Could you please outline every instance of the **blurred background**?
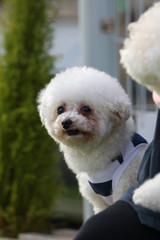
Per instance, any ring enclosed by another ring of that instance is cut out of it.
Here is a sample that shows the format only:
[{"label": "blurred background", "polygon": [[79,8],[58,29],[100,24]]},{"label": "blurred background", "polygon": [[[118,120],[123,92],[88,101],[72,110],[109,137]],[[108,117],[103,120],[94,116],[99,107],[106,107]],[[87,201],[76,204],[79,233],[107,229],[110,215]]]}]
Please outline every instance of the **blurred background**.
[{"label": "blurred background", "polygon": [[[42,127],[36,109],[36,97],[40,89],[58,72],[73,66],[90,66],[106,72],[119,80],[129,95],[133,104],[133,112],[137,131],[151,142],[156,118],[156,108],[152,101],[151,92],[131,80],[119,63],[119,50],[128,34],[127,27],[129,23],[137,20],[142,13],[156,1],[150,0],[41,0],[30,3],[26,0],[0,0],[0,118],[0,187],[1,191],[0,210],[0,235],[15,236],[20,232],[29,231],[51,232],[53,228],[65,228],[78,229],[83,222],[93,213],[90,205],[79,195],[76,179],[66,165],[56,146]],[[41,203],[39,198],[44,199]]]}]

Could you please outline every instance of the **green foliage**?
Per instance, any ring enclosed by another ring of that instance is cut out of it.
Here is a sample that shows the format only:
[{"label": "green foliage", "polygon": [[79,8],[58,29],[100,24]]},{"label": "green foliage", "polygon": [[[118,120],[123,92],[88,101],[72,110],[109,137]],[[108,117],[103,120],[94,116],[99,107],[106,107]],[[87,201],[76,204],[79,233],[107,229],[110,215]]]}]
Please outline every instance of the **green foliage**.
[{"label": "green foliage", "polygon": [[0,235],[13,236],[20,232],[43,230],[44,223],[50,218],[52,208],[58,192],[58,179],[59,173],[57,169],[57,153],[55,145],[41,125],[36,106],[36,98],[39,91],[50,79],[53,66],[54,60],[48,53],[52,40],[53,33],[51,24],[55,15],[55,10],[53,4],[57,1],[35,0],[7,0],[5,3],[5,26],[3,23],[3,44],[4,52],[0,57]]}]

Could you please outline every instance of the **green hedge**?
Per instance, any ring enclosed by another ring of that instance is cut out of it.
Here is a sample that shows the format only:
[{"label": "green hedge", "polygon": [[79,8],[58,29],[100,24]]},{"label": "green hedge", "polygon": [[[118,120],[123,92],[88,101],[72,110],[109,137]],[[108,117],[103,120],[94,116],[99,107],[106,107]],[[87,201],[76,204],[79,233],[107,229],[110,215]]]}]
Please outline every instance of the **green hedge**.
[{"label": "green hedge", "polygon": [[5,3],[5,22],[3,18],[3,44],[4,52],[0,57],[0,235],[13,236],[20,232],[33,231],[43,231],[45,225],[51,214],[54,203],[59,189],[58,184],[58,180],[59,172],[56,165],[58,160],[56,147],[41,125],[36,106],[36,98],[39,91],[50,79],[53,67],[54,59],[48,53],[51,46],[53,31],[51,25],[54,21],[55,9],[53,5],[56,1],[42,0],[7,0]]}]

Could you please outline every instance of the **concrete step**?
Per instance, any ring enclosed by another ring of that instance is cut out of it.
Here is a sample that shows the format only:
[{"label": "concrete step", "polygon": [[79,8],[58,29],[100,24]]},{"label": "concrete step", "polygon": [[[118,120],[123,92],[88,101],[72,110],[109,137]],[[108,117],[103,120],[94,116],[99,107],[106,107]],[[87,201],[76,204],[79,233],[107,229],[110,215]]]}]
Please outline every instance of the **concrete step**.
[{"label": "concrete step", "polygon": [[51,235],[35,233],[23,233],[18,235],[18,239],[8,238],[0,237],[0,240],[73,240],[73,239],[75,236],[77,232],[77,231],[70,229],[57,229],[59,230],[54,230]]},{"label": "concrete step", "polygon": [[0,237],[0,240],[18,240],[14,238],[10,238]]},{"label": "concrete step", "polygon": [[31,234],[27,233],[28,234],[20,234],[18,240],[71,240],[71,239],[67,237],[66,239],[66,237],[56,236],[42,234],[32,233]]},{"label": "concrete step", "polygon": [[18,240],[72,240],[76,234],[70,231],[66,231],[64,230],[58,231],[59,230],[55,231],[54,231],[52,235],[41,234],[33,233],[27,233],[19,234]]},{"label": "concrete step", "polygon": [[57,236],[62,237],[63,237],[67,238],[72,239],[76,236],[77,232],[77,230],[71,229],[57,229],[53,231],[52,234],[52,235],[56,237],[56,236],[59,237]]}]

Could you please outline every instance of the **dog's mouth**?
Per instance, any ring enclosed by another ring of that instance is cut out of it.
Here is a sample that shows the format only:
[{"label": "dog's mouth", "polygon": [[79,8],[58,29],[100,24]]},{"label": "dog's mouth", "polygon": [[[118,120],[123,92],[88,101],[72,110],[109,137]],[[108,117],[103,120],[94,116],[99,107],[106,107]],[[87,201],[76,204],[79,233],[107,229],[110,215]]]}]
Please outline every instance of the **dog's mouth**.
[{"label": "dog's mouth", "polygon": [[80,134],[80,131],[77,129],[73,130],[67,130],[66,132],[68,136],[75,136]]}]

